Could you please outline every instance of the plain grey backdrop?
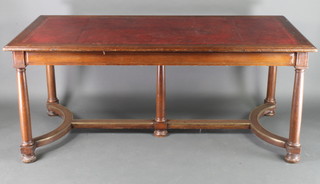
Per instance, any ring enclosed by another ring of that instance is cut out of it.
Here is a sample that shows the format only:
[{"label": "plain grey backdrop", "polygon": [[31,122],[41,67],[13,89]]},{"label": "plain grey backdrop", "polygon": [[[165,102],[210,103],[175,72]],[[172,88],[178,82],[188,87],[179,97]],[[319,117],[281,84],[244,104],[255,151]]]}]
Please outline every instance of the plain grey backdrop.
[{"label": "plain grey backdrop", "polygon": [[[125,132],[85,130],[72,131],[67,137],[53,144],[37,150],[39,160],[32,164],[22,164],[19,159],[19,148],[20,140],[19,119],[17,115],[17,98],[15,78],[15,71],[12,67],[12,53],[0,51],[0,183],[120,183],[278,183],[319,183],[320,151],[320,88],[319,84],[320,54],[310,53],[310,68],[306,71],[304,111],[302,129],[302,162],[294,165],[285,163],[282,158],[285,153],[283,149],[266,144],[247,131],[178,131],[163,139],[153,138],[151,131],[137,132]],[[0,47],[4,46],[29,24],[40,15],[85,15],[89,14],[118,15],[285,15],[318,49],[320,38],[320,4],[318,0],[210,0],[63,0],[47,1],[41,0],[0,0]],[[246,118],[252,108],[263,102],[266,88],[267,67],[167,67],[167,94],[168,118],[185,118],[204,119],[208,118],[235,119]],[[156,68],[148,66],[95,66],[87,67],[79,66],[67,67],[57,66],[56,70],[58,94],[60,101],[67,106],[80,118],[153,118],[155,107],[155,80]],[[38,136],[51,130],[59,124],[59,118],[46,116],[45,103],[46,99],[45,68],[38,66],[28,66],[27,71],[33,126],[33,135]],[[287,137],[288,131],[294,69],[289,67],[279,67],[277,90],[278,111],[275,117],[262,119],[264,126],[274,132]]]}]

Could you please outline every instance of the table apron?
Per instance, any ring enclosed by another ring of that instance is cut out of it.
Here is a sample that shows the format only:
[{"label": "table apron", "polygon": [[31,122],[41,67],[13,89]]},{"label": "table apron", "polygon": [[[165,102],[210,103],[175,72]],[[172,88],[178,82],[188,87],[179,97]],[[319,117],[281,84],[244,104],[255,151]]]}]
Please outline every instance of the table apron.
[{"label": "table apron", "polygon": [[26,52],[25,56],[27,65],[204,65],[227,66],[295,66],[295,53],[148,53],[112,52],[114,53],[106,52]]}]

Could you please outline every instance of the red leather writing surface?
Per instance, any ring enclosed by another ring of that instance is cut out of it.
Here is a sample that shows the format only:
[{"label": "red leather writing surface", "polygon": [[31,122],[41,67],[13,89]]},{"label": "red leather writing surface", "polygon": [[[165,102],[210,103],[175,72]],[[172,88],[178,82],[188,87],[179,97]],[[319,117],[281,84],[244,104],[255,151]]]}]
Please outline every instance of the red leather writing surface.
[{"label": "red leather writing surface", "polygon": [[85,44],[108,45],[132,45],[130,44],[157,45],[161,44],[170,45],[187,45],[202,44],[225,45],[297,45],[297,41],[277,17],[187,17],[145,17],[141,16],[125,17],[118,16],[112,17],[84,17],[80,16],[62,17],[49,17],[43,22],[28,36],[21,43],[28,44]]}]

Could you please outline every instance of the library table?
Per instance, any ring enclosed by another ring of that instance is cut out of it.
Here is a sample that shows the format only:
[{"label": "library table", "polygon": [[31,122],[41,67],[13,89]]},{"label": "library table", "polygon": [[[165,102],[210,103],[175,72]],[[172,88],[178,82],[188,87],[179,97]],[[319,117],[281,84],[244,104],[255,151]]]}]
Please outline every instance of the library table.
[{"label": "library table", "polygon": [[[302,111],[304,72],[308,65],[308,52],[317,52],[316,48],[283,16],[40,16],[29,26],[6,46],[4,50],[13,52],[13,65],[16,69],[18,89],[18,103],[22,138],[21,151],[23,162],[28,163],[36,160],[35,149],[48,144],[62,137],[72,129],[79,128],[112,129],[147,129],[154,130],[154,135],[158,137],[167,136],[168,130],[181,129],[249,129],[261,139],[276,146],[285,148],[287,152],[285,158],[286,162],[294,163],[299,161],[301,149],[300,140],[300,131]],[[165,78],[165,65],[246,66],[268,66],[269,70],[266,97],[263,104],[252,110],[248,119],[234,120],[203,120],[167,119],[165,108],[166,101]],[[156,101],[155,118],[145,120],[127,119],[74,119],[71,111],[60,104],[56,94],[54,65],[153,65],[157,67]],[[60,126],[51,132],[34,138],[32,133],[26,74],[27,65],[46,65],[46,71],[48,95],[47,105],[48,115],[58,115],[63,119]],[[293,91],[289,134],[287,138],[276,135],[264,128],[259,122],[260,117],[274,115],[276,106],[275,98],[277,66],[291,66],[295,68],[295,75]]]}]

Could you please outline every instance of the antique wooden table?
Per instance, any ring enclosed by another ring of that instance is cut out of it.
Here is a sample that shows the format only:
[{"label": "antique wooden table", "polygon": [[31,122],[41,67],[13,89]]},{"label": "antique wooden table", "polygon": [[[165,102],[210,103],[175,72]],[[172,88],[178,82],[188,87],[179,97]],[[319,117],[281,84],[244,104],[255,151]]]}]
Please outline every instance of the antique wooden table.
[{"label": "antique wooden table", "polygon": [[[22,137],[21,151],[22,155],[22,161],[28,163],[36,160],[35,152],[36,148],[50,143],[62,137],[74,128],[129,129],[154,129],[154,135],[159,137],[166,136],[168,129],[251,129],[253,133],[265,141],[274,145],[285,148],[287,152],[285,160],[292,163],[300,161],[300,131],[303,95],[304,72],[308,65],[308,52],[317,52],[316,48],[295,28],[283,16],[41,16],[5,47],[4,51],[13,51],[13,65],[16,69],[17,75],[19,111]],[[228,66],[269,66],[267,93],[264,104],[255,108],[246,120],[174,120],[166,118],[165,105],[165,65],[195,65]],[[60,104],[56,95],[54,65],[157,65],[156,107],[155,118],[148,120],[112,119],[74,119],[72,113],[65,107]],[[54,130],[44,135],[37,137],[32,136],[31,122],[26,77],[26,69],[27,65],[46,65],[48,96],[47,106],[49,115],[59,115],[63,120],[62,124]],[[285,138],[274,134],[263,128],[259,122],[259,118],[265,115],[274,115],[276,106],[275,94],[277,66],[293,66],[295,70],[295,76],[293,93],[289,137]]]}]

